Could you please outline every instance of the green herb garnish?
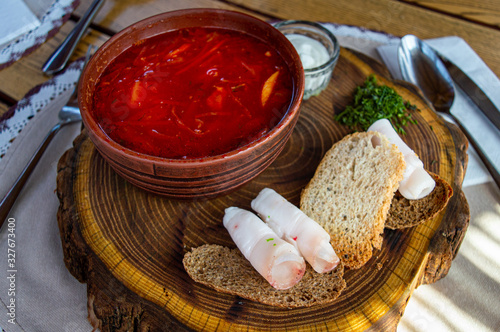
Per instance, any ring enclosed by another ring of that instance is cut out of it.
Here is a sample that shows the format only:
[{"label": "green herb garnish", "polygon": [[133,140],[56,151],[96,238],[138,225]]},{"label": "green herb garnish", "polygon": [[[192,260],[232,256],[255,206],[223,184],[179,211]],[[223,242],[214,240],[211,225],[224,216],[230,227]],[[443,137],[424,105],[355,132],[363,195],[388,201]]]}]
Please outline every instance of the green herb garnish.
[{"label": "green herb garnish", "polygon": [[266,239],[266,242],[269,242],[274,240],[274,238],[270,238]]},{"label": "green herb garnish", "polygon": [[348,106],[339,114],[335,116],[335,120],[344,125],[346,125],[352,129],[358,129],[367,130],[369,126],[379,119],[387,118],[398,133],[407,134],[403,128],[409,123],[417,124],[416,120],[412,119],[409,110],[417,110],[416,106],[404,101],[402,97],[393,89],[385,85],[378,85],[374,75],[369,75],[365,81],[363,86],[358,86],[355,91],[353,104]]}]

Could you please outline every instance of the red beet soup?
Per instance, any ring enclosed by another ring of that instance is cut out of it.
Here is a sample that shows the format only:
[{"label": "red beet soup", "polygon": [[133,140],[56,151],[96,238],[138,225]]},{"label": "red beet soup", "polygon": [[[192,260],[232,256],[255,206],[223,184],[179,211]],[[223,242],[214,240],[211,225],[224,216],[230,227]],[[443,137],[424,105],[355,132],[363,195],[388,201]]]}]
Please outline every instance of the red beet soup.
[{"label": "red beet soup", "polygon": [[229,29],[196,27],[170,31],[138,42],[114,59],[99,78],[93,97],[92,115],[105,133],[117,143],[134,151],[149,155],[174,159],[189,159],[211,157],[232,151],[260,138],[278,124],[288,110],[293,96],[293,80],[287,65],[273,46],[247,34]]}]

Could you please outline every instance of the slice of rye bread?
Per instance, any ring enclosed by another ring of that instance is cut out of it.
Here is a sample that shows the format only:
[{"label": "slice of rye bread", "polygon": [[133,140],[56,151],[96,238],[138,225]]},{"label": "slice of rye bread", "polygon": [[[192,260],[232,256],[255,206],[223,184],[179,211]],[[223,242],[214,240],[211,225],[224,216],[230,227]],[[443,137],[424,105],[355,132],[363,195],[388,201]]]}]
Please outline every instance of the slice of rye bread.
[{"label": "slice of rye bread", "polygon": [[394,195],[403,176],[405,165],[404,157],[395,145],[391,144],[385,136],[377,132],[360,132],[348,135],[336,143],[332,147],[325,155],[319,165],[313,177],[301,194],[300,207],[303,212],[322,226],[331,235],[331,244],[346,267],[353,269],[361,268],[372,256],[373,249],[380,249],[383,241],[382,236],[387,215]]},{"label": "slice of rye bread", "polygon": [[346,285],[343,275],[344,271],[342,263],[329,273],[317,273],[308,265],[302,279],[294,286],[286,290],[278,290],[272,287],[251,265],[238,249],[231,249],[223,246],[212,244],[205,244],[185,254],[183,261],[184,268],[193,280],[210,287],[218,291],[235,295],[257,302],[273,306],[293,308],[294,307],[305,307],[332,302],[338,297]]},{"label": "slice of rye bread", "polygon": [[393,198],[387,219],[385,223],[385,227],[391,229],[401,229],[416,226],[433,218],[445,208],[453,194],[453,189],[447,182],[436,174],[429,172],[435,181],[436,185],[433,191],[424,198],[416,200],[409,200],[405,198],[397,191]]}]

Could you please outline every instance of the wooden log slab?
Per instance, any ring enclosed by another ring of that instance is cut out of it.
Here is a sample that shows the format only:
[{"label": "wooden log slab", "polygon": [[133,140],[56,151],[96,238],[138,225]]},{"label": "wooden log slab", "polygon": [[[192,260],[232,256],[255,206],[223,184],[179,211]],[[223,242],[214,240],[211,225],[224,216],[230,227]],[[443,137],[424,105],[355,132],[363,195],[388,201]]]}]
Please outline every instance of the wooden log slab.
[{"label": "wooden log slab", "polygon": [[[385,68],[371,58],[343,49],[329,86],[323,93],[303,103],[300,118],[290,140],[277,160],[257,178],[230,194],[210,200],[176,201],[153,195],[133,186],[114,173],[99,154],[84,131],[74,142],[74,146],[61,157],[58,168],[57,191],[60,202],[58,220],[66,267],[79,281],[87,283],[89,320],[93,327],[105,331],[226,331],[230,330],[311,331],[395,330],[413,290],[423,283],[433,283],[446,275],[463,239],[469,220],[469,209],[461,187],[467,163],[467,141],[457,127],[442,120],[422,98],[416,88],[404,83],[391,81]],[[327,305],[292,309],[267,306],[210,289],[191,280],[182,267],[182,256],[192,248],[209,242],[235,248],[221,221],[226,207],[233,206],[250,209],[250,202],[263,187],[271,187],[298,206],[300,192],[311,178],[324,153],[351,130],[333,121],[334,112],[342,110],[351,101],[354,90],[371,73],[376,74],[378,82],[394,87],[403,97],[420,108],[412,114],[419,124],[407,126],[404,139],[422,159],[426,168],[443,178],[452,185],[454,193],[446,209],[424,224],[402,230],[385,230],[383,246],[362,269],[345,271],[346,288],[335,302]]]}]

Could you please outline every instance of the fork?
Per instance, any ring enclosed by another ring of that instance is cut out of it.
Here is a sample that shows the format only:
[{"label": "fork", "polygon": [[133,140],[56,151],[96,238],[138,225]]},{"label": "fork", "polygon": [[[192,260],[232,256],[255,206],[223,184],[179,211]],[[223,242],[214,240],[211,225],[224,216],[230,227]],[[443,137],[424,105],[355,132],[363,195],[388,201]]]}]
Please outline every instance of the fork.
[{"label": "fork", "polygon": [[[75,86],[72,94],[69,100],[65,106],[63,106],[58,115],[59,121],[48,133],[31,158],[9,191],[0,203],[0,229],[3,224],[22,189],[50,142],[63,126],[74,122],[81,121],[81,115],[78,107],[77,92],[77,86]],[[83,65],[78,80],[80,79],[81,75],[91,56],[97,48],[91,44],[87,50]]]}]

